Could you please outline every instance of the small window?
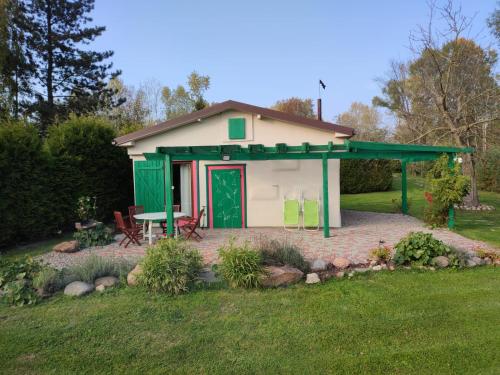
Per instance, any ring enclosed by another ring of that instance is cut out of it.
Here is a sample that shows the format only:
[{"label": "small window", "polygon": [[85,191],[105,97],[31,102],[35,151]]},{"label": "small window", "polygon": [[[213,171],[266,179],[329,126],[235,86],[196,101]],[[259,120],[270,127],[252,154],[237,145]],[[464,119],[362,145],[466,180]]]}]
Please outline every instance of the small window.
[{"label": "small window", "polygon": [[245,118],[232,118],[228,120],[228,137],[230,140],[245,139],[246,136],[245,131]]}]

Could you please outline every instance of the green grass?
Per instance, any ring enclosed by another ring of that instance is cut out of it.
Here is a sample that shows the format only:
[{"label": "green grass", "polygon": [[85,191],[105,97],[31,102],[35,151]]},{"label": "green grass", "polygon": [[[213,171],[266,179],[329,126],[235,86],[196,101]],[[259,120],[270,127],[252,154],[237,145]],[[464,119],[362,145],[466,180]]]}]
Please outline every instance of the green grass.
[{"label": "green grass", "polygon": [[[454,231],[467,237],[472,239],[484,241],[489,243],[496,247],[500,247],[500,194],[489,192],[480,192],[480,199],[482,203],[494,206],[497,209],[493,211],[456,211],[456,224]],[[345,194],[341,195],[341,208],[345,209],[376,212],[390,213],[396,211],[391,199],[397,199],[401,197],[401,179],[399,175],[394,178],[393,188],[389,191],[383,192],[356,194]],[[424,207],[426,203],[424,197],[424,179],[416,177],[408,177],[408,197],[411,202],[409,210],[409,214],[423,220]]]},{"label": "green grass", "polygon": [[2,250],[1,255],[4,259],[15,260],[20,258],[24,256],[35,256],[43,254],[52,251],[52,248],[57,244],[64,241],[68,241],[73,239],[73,233],[67,233],[60,236],[46,240],[33,243],[27,245],[19,246],[14,247]]},{"label": "green grass", "polygon": [[115,374],[119,373],[244,374],[328,374],[394,373],[403,374],[499,374],[498,350],[500,343],[500,274],[494,267],[459,271],[448,270],[433,272],[401,271],[362,275],[352,280],[333,280],[318,286],[300,285],[286,289],[261,290],[205,290],[177,297],[152,296],[139,289],[125,288],[77,299],[58,296],[33,307],[13,308],[0,305],[0,349],[1,373],[66,373]]}]

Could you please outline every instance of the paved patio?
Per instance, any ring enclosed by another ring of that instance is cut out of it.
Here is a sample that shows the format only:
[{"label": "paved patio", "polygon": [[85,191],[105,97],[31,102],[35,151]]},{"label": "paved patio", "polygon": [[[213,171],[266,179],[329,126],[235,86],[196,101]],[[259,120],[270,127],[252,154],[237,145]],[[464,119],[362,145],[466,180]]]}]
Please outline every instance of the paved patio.
[{"label": "paved patio", "polygon": [[[413,217],[396,214],[389,214],[353,211],[344,210],[342,213],[343,227],[338,229],[331,229],[331,238],[323,238],[323,231],[287,231],[281,228],[263,228],[202,230],[199,232],[205,237],[201,242],[192,241],[193,246],[199,249],[203,255],[206,264],[212,264],[217,262],[217,249],[234,236],[237,241],[253,241],[258,239],[262,236],[275,239],[286,240],[297,245],[303,251],[306,258],[312,260],[319,258],[329,262],[338,257],[345,257],[355,263],[361,263],[365,262],[371,249],[378,246],[379,241],[384,241],[385,245],[393,246],[410,231],[419,231],[430,232],[437,238],[461,250],[470,251],[477,247],[490,248],[486,243],[469,239],[445,229],[427,229],[421,221]],[[115,242],[107,246],[87,249],[71,254],[64,254],[52,252],[39,257],[44,261],[56,267],[61,268],[81,261],[93,253],[102,256],[123,258],[135,262],[144,256],[147,245],[137,246],[121,247]]]}]

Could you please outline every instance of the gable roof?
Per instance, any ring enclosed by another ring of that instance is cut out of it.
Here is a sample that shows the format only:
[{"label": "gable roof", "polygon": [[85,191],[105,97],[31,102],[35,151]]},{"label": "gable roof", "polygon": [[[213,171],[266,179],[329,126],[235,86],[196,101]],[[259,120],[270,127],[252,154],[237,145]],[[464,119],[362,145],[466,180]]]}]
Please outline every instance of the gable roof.
[{"label": "gable roof", "polygon": [[297,124],[316,129],[336,132],[344,134],[349,137],[354,136],[354,129],[349,127],[339,125],[314,119],[307,118],[279,111],[230,100],[228,100],[205,108],[201,110],[172,119],[150,127],[144,128],[134,132],[115,138],[114,143],[118,145],[145,138],[186,125],[191,124],[199,120],[230,110],[236,110],[242,112],[250,113],[273,119]]}]

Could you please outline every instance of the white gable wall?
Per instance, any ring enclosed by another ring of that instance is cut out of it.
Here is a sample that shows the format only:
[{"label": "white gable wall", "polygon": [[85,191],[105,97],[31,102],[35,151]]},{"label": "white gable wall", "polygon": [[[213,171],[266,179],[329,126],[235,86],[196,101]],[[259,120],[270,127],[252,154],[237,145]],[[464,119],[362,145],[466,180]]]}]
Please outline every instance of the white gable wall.
[{"label": "white gable wall", "polygon": [[[326,144],[330,141],[340,144],[343,140],[335,137],[334,131],[326,131],[264,118],[260,119],[255,115],[231,111],[212,117],[134,142],[127,150],[133,160],[144,160],[143,154],[154,152],[158,146],[198,146],[205,145],[238,144],[245,146],[249,144],[262,144],[273,147],[276,143],[285,143],[289,145],[301,145],[303,141],[315,144]],[[284,161],[255,161],[229,162],[199,161],[200,207],[207,207],[206,178],[206,164],[246,164],[247,206],[247,226],[281,226],[283,221],[282,207],[284,197],[301,195],[305,198],[311,199],[319,197],[322,201],[322,160],[288,160]],[[329,160],[329,206],[330,226],[341,227],[340,213],[339,160]],[[246,121],[246,140],[228,140],[228,118],[244,117]]]}]

